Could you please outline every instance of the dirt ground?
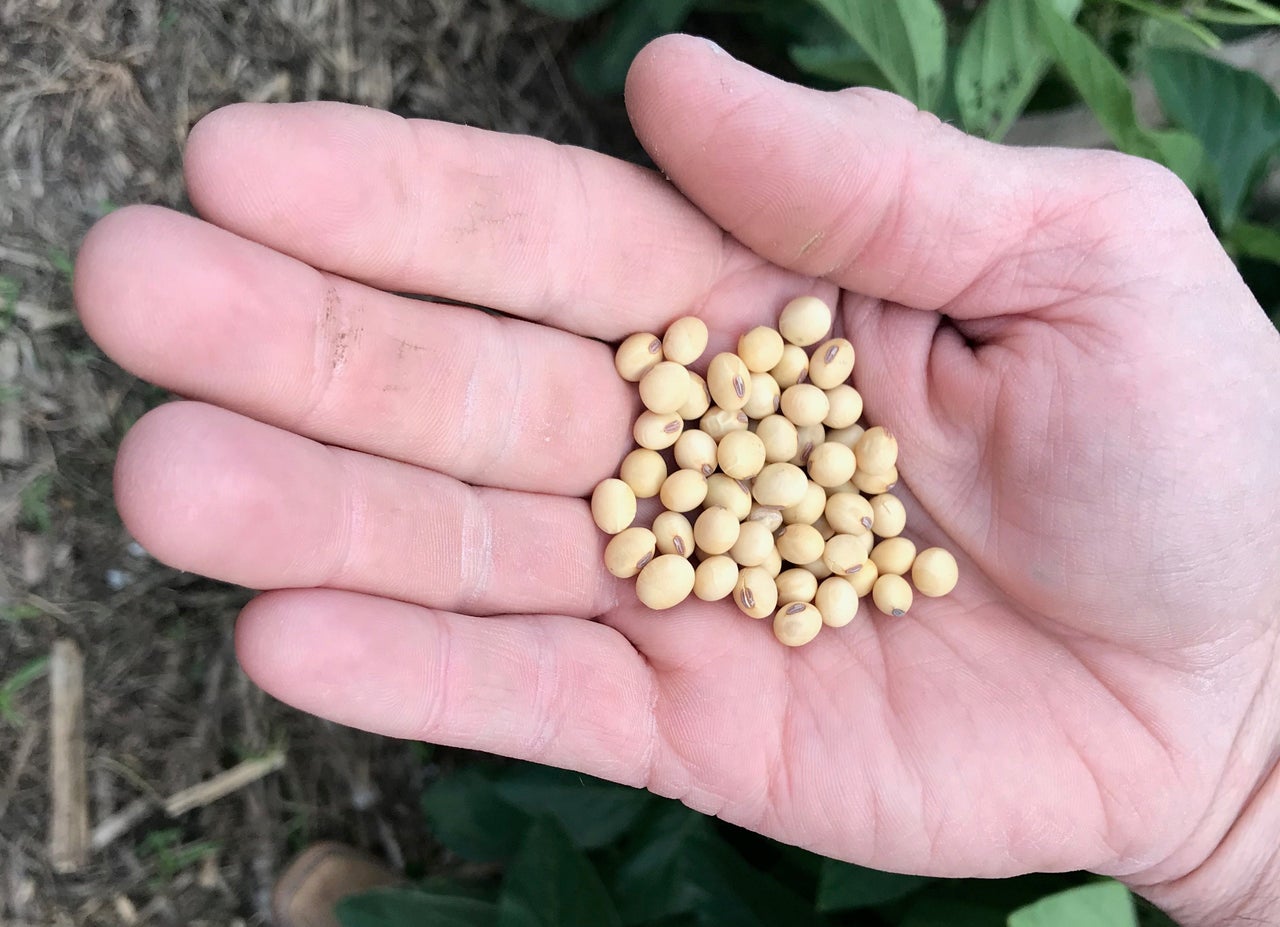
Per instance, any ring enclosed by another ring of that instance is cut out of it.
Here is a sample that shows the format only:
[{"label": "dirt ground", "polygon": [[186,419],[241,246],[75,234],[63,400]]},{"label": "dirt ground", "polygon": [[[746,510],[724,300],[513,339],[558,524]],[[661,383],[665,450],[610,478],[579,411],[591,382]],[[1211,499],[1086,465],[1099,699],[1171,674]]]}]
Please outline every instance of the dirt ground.
[{"label": "dirt ground", "polygon": [[[354,732],[301,715],[264,696],[239,672],[231,646],[232,619],[249,594],[164,568],[130,541],[113,510],[110,480],[115,447],[130,424],[165,394],[122,373],[88,342],[71,311],[71,259],[87,226],[116,205],[147,201],[185,209],[179,156],[190,125],[213,107],[239,100],[336,99],[632,154],[636,148],[617,104],[590,104],[571,91],[558,58],[572,31],[501,0],[0,0],[0,923],[7,925],[266,924],[268,892],[278,868],[298,847],[321,836],[351,841],[415,872],[442,864],[416,807],[421,786],[451,755]],[[45,660],[56,638],[72,638],[84,652],[89,826],[96,842],[86,869],[55,875],[49,862],[49,688]],[[160,808],[163,798],[242,762],[282,750],[284,767],[214,803],[171,818]]]}]

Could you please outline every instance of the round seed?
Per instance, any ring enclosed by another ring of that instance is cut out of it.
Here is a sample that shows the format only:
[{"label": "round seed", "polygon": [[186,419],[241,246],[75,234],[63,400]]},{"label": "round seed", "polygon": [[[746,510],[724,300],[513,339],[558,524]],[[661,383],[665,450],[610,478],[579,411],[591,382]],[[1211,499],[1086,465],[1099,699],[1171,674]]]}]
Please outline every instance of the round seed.
[{"label": "round seed", "polygon": [[837,533],[827,520],[824,514],[821,515],[812,523],[814,528],[817,529],[824,539],[824,541],[828,540]]},{"label": "round seed", "polygon": [[826,441],[825,429],[821,424],[798,427],[797,432],[797,440],[798,448],[796,457],[790,461],[801,468],[806,466],[813,450]]},{"label": "round seed", "polygon": [[916,554],[915,545],[908,539],[900,536],[886,539],[875,545],[870,554],[870,560],[874,563],[882,576],[887,574],[904,575],[910,570]]},{"label": "round seed", "polygon": [[898,455],[898,443],[896,437],[882,426],[876,426],[867,430],[861,437],[855,447],[859,468],[867,473],[882,474],[887,473],[895,467]]},{"label": "round seed", "polygon": [[646,410],[637,419],[633,428],[633,436],[637,444],[644,448],[660,450],[672,447],[683,431],[683,422],[677,414],[661,414]]},{"label": "round seed", "polygon": [[769,553],[775,549],[773,534],[767,524],[761,521],[748,520],[740,524],[738,536],[729,551],[729,555],[735,562],[744,567],[760,566],[768,559]]},{"label": "round seed", "polygon": [[716,355],[710,363],[706,378],[712,399],[721,408],[727,410],[739,410],[745,406],[749,398],[752,384],[749,370],[743,362],[736,354],[725,352]]},{"label": "round seed", "polygon": [[721,440],[725,435],[733,431],[747,430],[749,426],[749,418],[743,410],[728,410],[712,405],[701,418],[698,427],[717,441]]},{"label": "round seed", "polygon": [[664,359],[662,352],[662,342],[653,333],[637,333],[630,336],[621,343],[615,355],[615,368],[621,377],[628,382],[637,382],[651,369]]},{"label": "round seed", "polygon": [[796,426],[780,414],[772,414],[760,420],[757,425],[755,433],[763,442],[765,449],[765,459],[767,463],[784,462],[790,461],[798,455],[798,436]]},{"label": "round seed", "polygon": [[772,578],[776,578],[780,573],[782,569],[782,558],[775,546],[771,546],[770,552],[759,568],[765,569]]},{"label": "round seed", "polygon": [[821,630],[823,625],[822,615],[815,606],[805,603],[793,603],[784,606],[777,611],[773,624],[774,634],[778,641],[789,647],[799,647],[811,642]]},{"label": "round seed", "polygon": [[663,353],[667,359],[686,366],[695,362],[705,351],[708,341],[708,328],[700,318],[688,316],[676,320],[667,328],[662,341]]},{"label": "round seed", "polygon": [[810,563],[822,557],[825,545],[820,533],[809,524],[797,524],[787,525],[777,536],[776,545],[783,559],[795,564],[805,564]]},{"label": "round seed", "polygon": [[897,617],[904,615],[911,607],[913,600],[912,588],[901,576],[893,574],[882,575],[875,581],[872,591],[872,599],[877,608],[886,615]]},{"label": "round seed", "polygon": [[681,419],[687,421],[701,418],[709,409],[711,404],[710,395],[705,380],[697,373],[689,371],[689,392],[685,402],[677,411]]},{"label": "round seed", "polygon": [[[863,401],[861,395],[853,386],[846,383],[824,390],[828,400],[828,412],[822,423],[830,430],[846,430],[855,426],[863,411]],[[835,438],[829,436],[828,440],[838,440],[852,447],[853,442]],[[862,432],[860,428],[858,438]]]},{"label": "round seed", "polygon": [[694,550],[693,528],[689,520],[682,514],[666,510],[654,519],[652,530],[655,536],[657,549],[660,554],[690,557]]},{"label": "round seed", "polygon": [[766,465],[755,479],[752,488],[752,494],[756,501],[764,505],[782,507],[793,505],[803,499],[809,485],[809,481],[804,471],[791,463],[771,463]]},{"label": "round seed", "polygon": [[684,431],[674,445],[674,458],[680,468],[698,471],[705,477],[711,476],[716,471],[717,453],[716,441],[709,435],[699,430],[694,429]]},{"label": "round seed", "polygon": [[791,603],[796,602],[810,602],[815,597],[818,583],[816,577],[809,571],[800,566],[782,571],[775,580],[779,602]]},{"label": "round seed", "polygon": [[938,597],[948,595],[958,583],[958,567],[954,556],[943,548],[931,547],[918,553],[912,565],[911,576],[917,591],[928,597]]},{"label": "round seed", "polygon": [[751,373],[751,380],[750,397],[743,409],[751,419],[761,419],[777,412],[780,406],[781,389],[769,373]]},{"label": "round seed", "polygon": [[830,627],[837,628],[846,626],[853,620],[857,613],[859,598],[851,583],[845,579],[838,576],[833,576],[819,583],[814,603],[821,614],[823,623]]},{"label": "round seed", "polygon": [[684,601],[694,589],[695,571],[693,566],[686,558],[672,554],[664,554],[650,561],[640,572],[636,581],[636,595],[643,604],[654,610],[667,610]]},{"label": "round seed", "polygon": [[720,555],[729,551],[737,540],[740,532],[740,521],[730,512],[721,506],[714,506],[705,509],[697,518],[694,525],[694,536],[696,545],[707,555]]},{"label": "round seed", "polygon": [[656,537],[649,529],[633,525],[612,537],[605,549],[604,559],[607,570],[614,576],[620,578],[629,578],[634,576],[654,558],[656,550]]},{"label": "round seed", "polygon": [[735,431],[727,434],[719,441],[715,459],[724,473],[732,478],[742,480],[752,479],[760,473],[765,464],[765,445],[758,435],[749,431]]},{"label": "round seed", "polygon": [[866,597],[870,592],[879,576],[879,572],[874,562],[868,559],[863,562],[861,569],[852,574],[847,574],[846,579],[853,587],[859,597]]},{"label": "round seed", "polygon": [[669,475],[662,485],[659,495],[662,504],[670,511],[680,513],[689,512],[701,505],[705,499],[708,491],[707,479],[700,471],[688,469],[680,469]]},{"label": "round seed", "polygon": [[669,361],[663,361],[655,366],[645,374],[639,382],[639,395],[646,408],[653,412],[660,414],[676,413],[688,399],[690,385],[688,372],[682,365]]},{"label": "round seed", "polygon": [[656,496],[668,474],[666,463],[661,454],[656,451],[645,448],[637,448],[629,452],[622,462],[619,475],[622,480],[628,484],[638,499],[646,499]]},{"label": "round seed", "polygon": [[799,383],[784,390],[781,396],[781,413],[798,426],[820,425],[830,409],[825,392],[810,383]]},{"label": "round seed", "polygon": [[751,489],[743,482],[722,473],[715,473],[707,480],[708,490],[704,503],[707,507],[720,506],[728,510],[740,521],[748,516],[752,504]]},{"label": "round seed", "polygon": [[737,352],[751,372],[767,372],[777,365],[782,358],[784,343],[782,336],[774,329],[767,326],[758,326],[739,337]]},{"label": "round seed", "polygon": [[636,511],[636,496],[628,484],[619,479],[612,478],[601,481],[595,488],[591,498],[591,509],[593,518],[598,527],[607,534],[614,535],[629,527],[635,519]]},{"label": "round seed", "polygon": [[896,486],[899,478],[896,467],[884,473],[870,473],[861,469],[856,470],[851,481],[859,491],[873,496],[887,492]]},{"label": "round seed", "polygon": [[791,300],[783,309],[780,315],[778,328],[783,337],[789,342],[802,348],[818,343],[830,330],[832,322],[832,311],[825,302],[815,296],[803,296]]},{"label": "round seed", "polygon": [[843,444],[827,441],[814,448],[808,460],[808,469],[810,477],[814,482],[823,487],[833,487],[850,481],[856,468],[856,462],[853,450]]},{"label": "round seed", "polygon": [[809,480],[804,495],[800,501],[791,506],[785,507],[782,511],[783,522],[788,525],[797,524],[812,525],[814,521],[823,514],[827,497],[821,486]]},{"label": "round seed", "polygon": [[742,612],[752,618],[762,619],[772,614],[777,605],[778,591],[773,577],[761,567],[748,567],[740,570],[734,589],[734,600]]},{"label": "round seed", "polygon": [[783,390],[806,380],[808,375],[809,358],[805,351],[795,345],[789,344],[784,346],[781,358],[775,366],[768,371]]},{"label": "round seed", "polygon": [[854,424],[847,427],[841,428],[828,428],[827,433],[827,440],[844,444],[852,448],[855,448],[857,442],[866,431],[861,425]]},{"label": "round seed", "polygon": [[770,533],[770,543],[772,544],[772,534],[780,529],[784,523],[781,509],[773,506],[764,506],[754,501],[746,520],[752,522],[757,522],[763,525]]},{"label": "round seed", "polygon": [[820,582],[831,576],[832,572],[823,560],[819,559],[810,563],[802,565],[802,568],[812,574],[818,582]]},{"label": "round seed", "polygon": [[809,382],[824,390],[832,389],[844,383],[852,372],[854,365],[854,348],[847,339],[837,338],[826,341],[814,350],[809,366]]},{"label": "round seed", "polygon": [[884,493],[874,497],[869,501],[873,514],[872,530],[877,535],[883,538],[895,537],[901,534],[906,525],[906,513],[904,505],[898,497],[890,493]]},{"label": "round seed", "polygon": [[853,535],[863,535],[871,531],[874,521],[874,514],[869,502],[857,492],[845,492],[831,495],[827,498],[824,513],[827,520],[838,533]]},{"label": "round seed", "polygon": [[846,534],[836,534],[826,541],[822,557],[824,562],[833,574],[845,577],[852,577],[861,571],[868,555],[860,538]]},{"label": "round seed", "polygon": [[739,572],[738,565],[729,557],[721,555],[709,557],[697,565],[693,591],[696,597],[704,601],[717,601],[725,598],[732,594],[735,588]]}]

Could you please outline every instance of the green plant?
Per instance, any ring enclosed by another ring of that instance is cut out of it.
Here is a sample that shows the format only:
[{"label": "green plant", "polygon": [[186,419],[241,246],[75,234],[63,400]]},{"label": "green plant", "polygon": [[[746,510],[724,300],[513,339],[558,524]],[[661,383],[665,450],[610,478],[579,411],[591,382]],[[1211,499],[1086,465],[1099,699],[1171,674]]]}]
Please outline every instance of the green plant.
[{"label": "green plant", "polygon": [[23,528],[40,533],[48,533],[52,527],[52,518],[49,501],[53,480],[53,473],[43,473],[32,480],[20,491],[20,523]]},{"label": "green plant", "polygon": [[879,872],[825,858],[762,838],[648,793],[556,769],[522,763],[498,768],[468,764],[432,785],[423,796],[423,808],[439,841],[463,860],[497,865],[499,874],[466,880],[437,877],[410,887],[377,890],[344,901],[337,909],[343,927],[408,927],[425,923],[450,927],[674,927],[894,925],[905,927],[1064,927],[1088,924],[1104,927],[1153,927],[1171,923],[1114,881],[1078,874],[992,880],[938,879]]},{"label": "green plant", "polygon": [[140,857],[151,861],[155,870],[153,884],[163,886],[184,870],[219,852],[220,845],[213,841],[195,841],[185,844],[181,828],[166,828],[148,832],[139,843],[138,852]]},{"label": "green plant", "polygon": [[47,672],[49,661],[47,655],[32,660],[17,670],[0,685],[0,717],[10,724],[17,725],[22,724],[23,718],[13,705],[18,694],[33,682],[43,677]]}]

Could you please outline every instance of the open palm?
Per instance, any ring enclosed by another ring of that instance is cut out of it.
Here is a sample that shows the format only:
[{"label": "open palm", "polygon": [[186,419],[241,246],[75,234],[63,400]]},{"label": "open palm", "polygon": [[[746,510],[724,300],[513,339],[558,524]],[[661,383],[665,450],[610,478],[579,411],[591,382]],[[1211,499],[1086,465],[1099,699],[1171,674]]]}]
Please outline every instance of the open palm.
[{"label": "open palm", "polygon": [[[265,689],[306,710],[370,730],[526,757],[646,787],[784,840],[867,865],[937,874],[1003,875],[1037,869],[1097,868],[1148,886],[1192,872],[1222,838],[1276,750],[1277,543],[1280,344],[1183,188],[1150,164],[1104,153],[1020,152],[970,140],[885,93],[820,94],[777,82],[686,38],[651,45],[632,71],[628,100],[640,138],[680,192],[656,175],[585,151],[335,105],[231,107],[200,124],[187,151],[191,196],[207,223],[156,209],[128,209],[103,221],[82,250],[76,292],[88,330],[124,367],[193,399],[151,412],[125,440],[117,472],[120,508],[137,538],[168,563],[266,591],[242,615],[237,638],[242,663]],[[921,601],[902,619],[871,613],[795,652],[723,601],[651,613],[601,567],[602,542],[582,498],[625,455],[637,401],[612,370],[609,341],[695,312],[709,324],[714,352],[806,291],[839,303],[838,325],[855,344],[868,417],[899,435],[910,537],[956,551],[963,579],[952,597]],[[439,303],[439,298],[497,308],[515,319]]]}]

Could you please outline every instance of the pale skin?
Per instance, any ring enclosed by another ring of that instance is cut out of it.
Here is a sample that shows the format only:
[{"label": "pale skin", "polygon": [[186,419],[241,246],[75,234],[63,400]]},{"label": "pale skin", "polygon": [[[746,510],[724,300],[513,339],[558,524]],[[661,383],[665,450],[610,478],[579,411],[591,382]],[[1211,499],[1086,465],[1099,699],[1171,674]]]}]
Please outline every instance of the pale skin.
[{"label": "pale skin", "polygon": [[[775,81],[688,37],[667,37],[644,50],[629,76],[628,105],[639,137],[669,179],[580,149],[332,104],[229,107],[199,124],[187,147],[188,188],[201,220],[153,208],[122,209],[90,233],[77,264],[76,295],[88,332],[121,365],[188,398],[146,415],[121,446],[116,495],[127,526],[156,557],[182,568],[265,591],[240,616],[236,642],[243,667],[265,690],[306,711],[373,731],[533,759],[648,788],[784,841],[868,866],[954,877],[1084,868],[1118,876],[1190,926],[1277,917],[1280,755],[1280,341],[1183,187],[1158,167],[1111,153],[1011,150],[970,139],[886,93],[821,94]],[[853,341],[867,418],[897,434],[908,537],[955,552],[962,577],[955,591],[894,619],[873,611],[795,651],[728,604],[691,601],[658,616],[638,606],[629,583],[608,576],[585,497],[625,456],[639,401],[613,369],[610,343],[694,313],[710,327],[709,358],[804,292],[836,304],[838,332]],[[396,294],[424,294],[502,309],[505,319]]]}]

